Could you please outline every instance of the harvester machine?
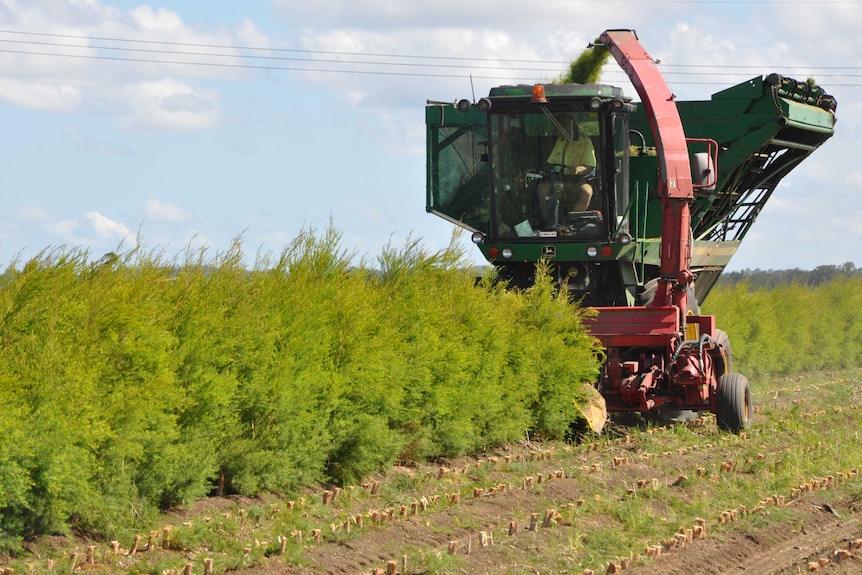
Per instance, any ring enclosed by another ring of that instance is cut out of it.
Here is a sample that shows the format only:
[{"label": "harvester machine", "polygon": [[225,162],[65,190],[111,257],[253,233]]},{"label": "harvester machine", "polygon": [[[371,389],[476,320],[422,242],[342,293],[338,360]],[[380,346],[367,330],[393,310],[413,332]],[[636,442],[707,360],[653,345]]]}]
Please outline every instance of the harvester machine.
[{"label": "harvester machine", "polygon": [[776,74],[760,76],[716,93],[707,101],[677,101],[653,60],[641,46],[633,30],[607,30],[592,47],[609,52],[628,75],[641,101],[633,102],[620,88],[602,84],[500,85],[479,101],[429,102],[426,108],[427,148],[427,210],[471,231],[473,240],[504,282],[521,289],[531,287],[539,260],[548,262],[558,283],[574,300],[597,310],[588,327],[607,350],[600,377],[594,384],[609,412],[663,413],[670,416],[713,411],[720,427],[737,433],[750,426],[752,407],[749,380],[732,370],[729,336],[717,328],[714,316],[700,314],[700,307],[780,180],[833,134],[836,100],[811,81],[799,81]]}]

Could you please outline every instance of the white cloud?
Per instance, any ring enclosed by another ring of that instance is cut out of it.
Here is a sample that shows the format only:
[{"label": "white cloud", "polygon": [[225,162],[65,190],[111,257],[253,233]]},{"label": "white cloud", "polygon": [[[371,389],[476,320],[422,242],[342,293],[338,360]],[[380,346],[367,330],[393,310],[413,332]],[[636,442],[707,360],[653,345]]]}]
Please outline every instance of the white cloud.
[{"label": "white cloud", "polygon": [[74,233],[78,226],[77,220],[73,219],[60,219],[43,223],[40,227],[45,231],[50,234],[66,240],[70,240],[74,237]]},{"label": "white cloud", "polygon": [[45,233],[52,238],[52,241],[60,240],[62,242],[74,241],[74,233],[77,228],[77,222],[75,219],[63,218],[49,212],[43,208],[38,206],[29,205],[10,210],[9,214],[13,222],[13,225],[17,227],[33,227]]},{"label": "white cloud", "polygon": [[170,203],[161,201],[153,198],[148,198],[144,204],[144,211],[147,218],[160,222],[175,223],[184,223],[190,221],[190,215],[180,207]]},{"label": "white cloud", "polygon": [[[538,43],[509,30],[438,27],[393,29],[384,34],[376,30],[342,28],[304,31],[301,37],[302,48],[312,52],[314,60],[305,66],[311,69],[329,70],[335,72],[295,72],[293,76],[305,82],[332,86],[349,95],[352,104],[383,108],[395,105],[407,108],[434,96],[431,91],[441,94],[458,90],[460,94],[469,94],[472,84],[481,96],[495,84],[542,80],[555,77],[566,69],[567,54],[578,54],[588,43],[588,36],[571,32],[550,34]],[[532,64],[517,64],[514,60],[530,60]],[[543,59],[549,63],[535,63]]]},{"label": "white cloud", "polygon": [[181,18],[176,12],[163,8],[158,8],[154,9],[148,5],[143,5],[130,11],[130,15],[137,27],[143,30],[147,30],[156,36],[156,39],[164,39],[158,37],[171,38],[176,34],[184,32],[184,25]]},{"label": "white cloud", "polygon": [[424,136],[425,130],[424,119],[413,110],[396,109],[381,111],[374,127],[378,132],[377,137],[382,139],[381,145],[384,150],[396,156],[414,156],[424,154]]},{"label": "white cloud", "polygon": [[243,19],[236,32],[236,37],[241,45],[257,48],[261,48],[270,47],[272,42],[271,38],[266,33],[259,29],[255,23],[249,18]]},{"label": "white cloud", "polygon": [[141,131],[193,131],[212,128],[218,125],[220,114],[219,96],[217,91],[201,89],[172,79],[165,79],[157,81],[130,85],[123,90],[126,96],[125,104],[127,111],[120,124],[129,129]]},{"label": "white cloud", "polygon": [[[207,32],[186,23],[175,10],[142,5],[127,12],[102,4],[96,0],[27,0],[26,4],[7,0],[0,10],[1,38],[9,50],[0,54],[0,100],[25,108],[61,111],[80,111],[116,118],[122,126],[132,129],[189,131],[208,129],[218,124],[218,91],[195,86],[195,82],[210,79],[241,79],[248,71],[232,66],[244,63],[238,49],[213,47],[242,45],[246,40],[262,46],[268,44],[267,36],[246,18],[235,33],[222,26]],[[179,43],[189,44],[190,48],[179,47]]]},{"label": "white cloud", "polygon": [[84,214],[86,219],[90,222],[95,232],[102,238],[107,239],[116,238],[123,240],[133,235],[131,231],[123,224],[112,220],[96,211],[89,211]]},{"label": "white cloud", "polygon": [[[600,30],[609,26],[607,21],[611,15],[618,21],[616,8],[596,2],[567,2],[556,0],[535,0],[528,2],[517,0],[474,0],[468,4],[461,0],[437,0],[432,9],[407,1],[397,2],[389,0],[320,0],[310,3],[293,0],[273,0],[274,11],[288,23],[300,22],[307,28],[348,28],[386,31],[396,29],[420,30],[454,25],[475,28],[520,30],[520,36],[532,34],[539,36],[562,28],[586,30]],[[651,3],[629,3],[625,5],[627,21],[641,21],[655,12]]]},{"label": "white cloud", "polygon": [[83,97],[80,87],[64,84],[55,84],[40,81],[36,82],[0,76],[0,99],[16,106],[42,110],[65,111],[70,111],[80,107]]}]

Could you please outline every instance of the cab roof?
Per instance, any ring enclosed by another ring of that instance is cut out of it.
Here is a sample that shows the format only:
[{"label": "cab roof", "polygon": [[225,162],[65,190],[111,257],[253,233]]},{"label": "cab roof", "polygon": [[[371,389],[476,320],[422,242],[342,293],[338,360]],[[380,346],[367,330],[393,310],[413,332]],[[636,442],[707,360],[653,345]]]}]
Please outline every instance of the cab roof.
[{"label": "cab roof", "polygon": [[[580,84],[570,83],[568,84],[541,84],[545,90],[545,94],[549,101],[556,99],[577,98],[589,98],[597,96],[603,98],[624,98],[623,90],[618,87],[602,84]],[[524,99],[528,100],[532,97],[534,85],[518,84],[520,85],[506,85],[495,87],[490,90],[489,97],[493,100],[505,100],[518,101]]]}]

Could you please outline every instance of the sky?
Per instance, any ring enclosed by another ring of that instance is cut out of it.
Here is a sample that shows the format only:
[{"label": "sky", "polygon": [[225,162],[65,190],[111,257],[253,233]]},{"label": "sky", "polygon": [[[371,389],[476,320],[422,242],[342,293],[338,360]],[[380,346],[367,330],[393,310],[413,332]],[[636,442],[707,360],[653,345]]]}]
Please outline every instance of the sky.
[{"label": "sky", "polygon": [[[648,54],[660,60],[668,84],[680,100],[696,100],[758,75],[776,72],[803,80],[811,76],[838,101],[836,134],[782,182],[750,231],[727,270],[810,268],[853,262],[862,268],[862,125],[862,0],[438,0],[432,4],[403,0],[183,0],[0,0],[0,266],[17,265],[52,249],[83,248],[94,258],[139,244],[170,259],[191,250],[217,256],[238,242],[250,259],[280,252],[304,230],[321,233],[331,226],[341,234],[341,248],[373,263],[387,245],[397,248],[417,239],[429,252],[444,249],[453,239],[453,225],[425,212],[425,156],[424,107],[427,100],[479,99],[494,85],[547,81],[559,75],[604,29],[635,29]],[[637,96],[624,74],[612,60],[603,69],[601,82],[622,86],[627,95]],[[454,238],[477,263],[481,257],[462,233]]]}]

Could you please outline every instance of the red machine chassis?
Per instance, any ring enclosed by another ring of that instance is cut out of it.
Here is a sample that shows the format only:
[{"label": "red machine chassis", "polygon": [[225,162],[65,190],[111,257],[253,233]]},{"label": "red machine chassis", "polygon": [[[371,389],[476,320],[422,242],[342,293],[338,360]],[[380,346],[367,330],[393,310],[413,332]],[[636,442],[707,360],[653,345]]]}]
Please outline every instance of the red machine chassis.
[{"label": "red machine chassis", "polygon": [[649,307],[614,307],[598,308],[598,315],[590,324],[591,331],[607,349],[607,358],[597,387],[605,399],[609,411],[650,411],[664,406],[679,410],[716,410],[718,379],[727,369],[723,351],[717,339],[714,316],[686,315],[694,276],[689,268],[691,256],[690,223],[690,204],[694,197],[691,169],[686,139],[675,99],[654,62],[640,44],[634,32],[629,30],[609,30],[600,35],[599,44],[607,48],[628,76],[642,100],[653,131],[659,162],[658,194],[662,204],[662,238],[658,289]]},{"label": "red machine chassis", "polygon": [[679,307],[670,306],[611,307],[597,308],[598,316],[588,323],[591,333],[605,345],[607,355],[597,387],[605,399],[608,411],[630,411],[645,412],[664,407],[676,410],[715,411],[718,379],[727,369],[723,351],[715,336],[715,317],[710,315],[689,315],[685,317],[688,332],[695,337],[686,340],[680,322]]}]

